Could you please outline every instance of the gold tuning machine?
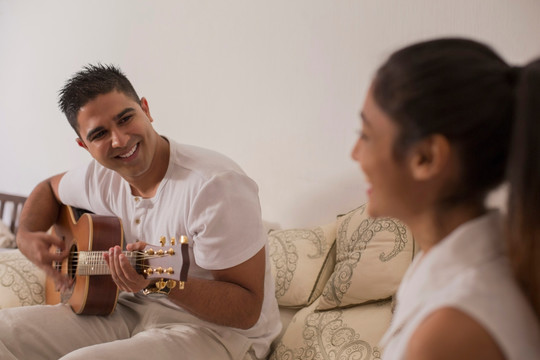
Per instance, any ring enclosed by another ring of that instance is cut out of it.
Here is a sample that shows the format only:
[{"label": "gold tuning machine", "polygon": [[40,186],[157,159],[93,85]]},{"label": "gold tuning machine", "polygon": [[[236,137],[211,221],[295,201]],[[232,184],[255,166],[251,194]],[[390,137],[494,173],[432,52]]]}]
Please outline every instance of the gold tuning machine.
[{"label": "gold tuning machine", "polygon": [[189,241],[187,236],[183,235],[180,238],[180,243],[183,244],[187,244],[188,242]]},{"label": "gold tuning machine", "polygon": [[166,238],[165,236],[161,236],[159,241],[160,241],[161,246],[164,247],[166,243]]}]

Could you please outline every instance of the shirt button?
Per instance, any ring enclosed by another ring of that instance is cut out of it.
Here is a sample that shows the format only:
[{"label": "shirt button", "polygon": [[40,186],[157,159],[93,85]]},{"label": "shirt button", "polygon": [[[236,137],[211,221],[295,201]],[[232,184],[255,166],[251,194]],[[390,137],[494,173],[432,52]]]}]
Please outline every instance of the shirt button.
[{"label": "shirt button", "polygon": [[140,201],[140,197],[136,197],[134,198],[135,202],[139,202]]},{"label": "shirt button", "polygon": [[136,224],[140,224],[140,219],[136,219],[135,222]]}]

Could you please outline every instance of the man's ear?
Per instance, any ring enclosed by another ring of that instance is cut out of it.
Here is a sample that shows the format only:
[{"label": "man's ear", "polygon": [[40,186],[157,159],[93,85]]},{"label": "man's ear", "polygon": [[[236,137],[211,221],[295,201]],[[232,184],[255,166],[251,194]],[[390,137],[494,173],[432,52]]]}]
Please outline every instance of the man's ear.
[{"label": "man's ear", "polygon": [[77,137],[79,138],[76,138],[76,141],[79,146],[87,150],[88,150],[87,146],[84,143],[81,138]]},{"label": "man's ear", "polygon": [[151,123],[152,121],[153,123],[153,119],[151,115],[150,114],[148,102],[146,98],[144,97],[142,97],[140,101],[140,105],[143,111],[147,116]]},{"label": "man's ear", "polygon": [[451,153],[451,148],[448,139],[444,136],[436,134],[428,137],[413,145],[412,154],[409,163],[413,177],[418,180],[429,180],[437,176],[443,172],[445,168],[449,165]]}]

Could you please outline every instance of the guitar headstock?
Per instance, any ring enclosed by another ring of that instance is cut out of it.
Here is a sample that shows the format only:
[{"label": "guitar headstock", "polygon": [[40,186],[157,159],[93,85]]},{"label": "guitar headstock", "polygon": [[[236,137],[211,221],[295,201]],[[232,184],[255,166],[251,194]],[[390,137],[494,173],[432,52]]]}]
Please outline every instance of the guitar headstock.
[{"label": "guitar headstock", "polygon": [[144,249],[140,259],[142,262],[142,273],[149,279],[155,278],[160,279],[166,278],[183,282],[187,281],[187,276],[189,265],[188,238],[182,235],[178,241],[173,237],[167,245],[166,237],[161,237],[160,242],[161,246],[155,245],[147,245]]}]

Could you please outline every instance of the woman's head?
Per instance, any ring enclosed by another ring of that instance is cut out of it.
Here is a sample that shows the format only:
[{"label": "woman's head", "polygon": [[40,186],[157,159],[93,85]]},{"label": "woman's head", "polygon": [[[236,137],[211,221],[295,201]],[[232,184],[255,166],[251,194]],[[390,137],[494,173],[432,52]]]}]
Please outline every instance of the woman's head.
[{"label": "woman's head", "polygon": [[509,151],[514,107],[514,92],[515,72],[490,48],[474,41],[461,39],[438,39],[415,44],[395,52],[377,71],[372,87],[373,99],[399,128],[393,151],[396,159],[401,159],[412,145],[430,136],[443,135],[456,151],[459,165],[459,179],[441,201],[453,203],[468,199],[480,199],[504,180],[507,159]]},{"label": "woman's head", "polygon": [[[456,175],[453,179],[446,172],[447,186],[437,199],[439,205],[471,204],[483,201],[488,192],[505,180],[510,184],[507,222],[507,246],[512,267],[517,280],[540,317],[540,226],[537,221],[540,214],[540,145],[540,58],[521,68],[509,66],[499,55],[486,45],[467,39],[439,39],[419,43],[406,47],[392,54],[376,73],[367,100],[371,99],[372,107],[384,115],[377,118],[394,125],[392,147],[386,152],[393,157],[394,170],[404,164],[408,164],[421,145],[436,142],[447,143],[455,159]],[[362,137],[353,155],[358,161],[358,154],[362,155]],[[409,191],[422,186],[408,186]],[[414,201],[407,201],[408,206],[414,205]]]}]

